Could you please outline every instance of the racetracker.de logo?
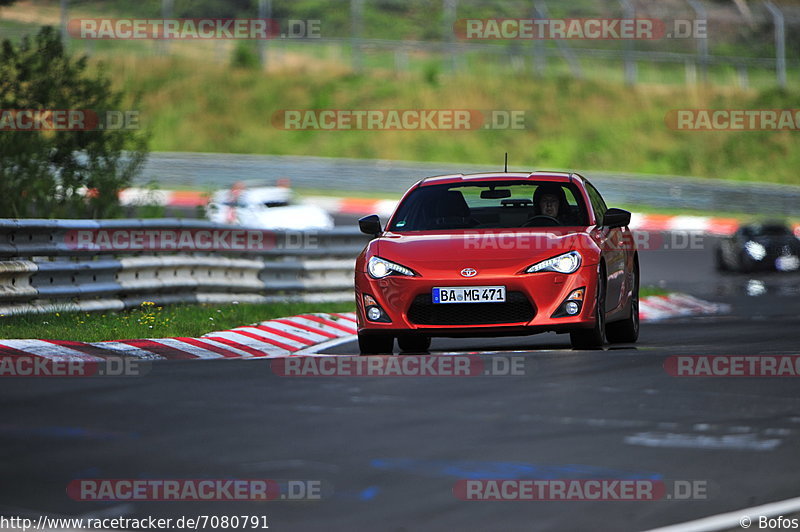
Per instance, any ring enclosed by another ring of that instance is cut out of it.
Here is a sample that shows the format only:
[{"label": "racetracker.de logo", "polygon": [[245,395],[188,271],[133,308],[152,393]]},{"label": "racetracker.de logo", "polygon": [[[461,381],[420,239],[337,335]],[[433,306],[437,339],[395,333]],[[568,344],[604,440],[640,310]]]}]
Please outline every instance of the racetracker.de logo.
[{"label": "racetracker.de logo", "polygon": [[494,130],[507,129],[526,129],[526,115],[524,110],[424,109],[283,109],[275,112],[270,120],[274,128],[285,130],[312,130],[335,131],[372,130],[405,131],[466,131],[484,129]]},{"label": "racetracker.de logo", "polygon": [[539,19],[488,18],[486,19],[459,19],[454,24],[454,33],[457,38],[465,40],[505,40],[518,39],[541,40],[549,39],[556,40],[572,39],[581,40],[651,40],[664,38],[668,34],[665,22],[659,19],[645,18],[624,19],[620,18],[573,18]]},{"label": "racetracker.de logo", "polygon": [[88,109],[0,109],[0,131],[82,131],[105,130],[130,130],[139,129],[139,110],[108,110],[100,111]]},{"label": "racetracker.de logo", "polygon": [[229,479],[78,479],[70,482],[66,489],[68,496],[75,501],[253,501],[284,500],[319,500],[322,496],[322,480]]},{"label": "racetracker.de logo", "polygon": [[106,376],[122,377],[133,376],[142,376],[148,373],[151,366],[149,362],[140,360],[130,357],[108,357],[101,361],[66,359],[48,359],[34,356],[0,355],[0,377],[83,377]]},{"label": "racetracker.de logo", "polygon": [[65,235],[65,245],[67,249],[102,252],[133,251],[262,251],[276,248],[276,234],[268,231],[244,229],[78,229],[67,231]]},{"label": "racetracker.de logo", "polygon": [[263,40],[276,38],[282,36],[280,26],[277,20],[260,18],[250,19],[212,18],[205,19],[197,18],[153,19],[125,18],[80,18],[70,20],[66,28],[70,36],[75,39],[126,40],[150,39],[169,40]]},{"label": "racetracker.de logo", "polygon": [[669,375],[677,377],[800,377],[800,355],[675,355],[667,358],[662,366]]},{"label": "racetracker.de logo", "polygon": [[485,358],[477,356],[454,356],[406,355],[404,356],[381,356],[361,357],[357,356],[313,357],[290,357],[271,360],[271,371],[279,376],[292,377],[454,377],[495,376],[517,376],[525,374],[525,359],[521,357],[508,357],[496,356]]},{"label": "racetracker.de logo", "polygon": [[456,482],[452,490],[455,497],[467,501],[644,501],[667,500],[704,500],[708,498],[708,483],[704,480],[671,480],[625,479],[464,479]]},{"label": "racetracker.de logo", "polygon": [[675,109],[669,111],[665,116],[665,123],[670,129],[682,131],[800,131],[800,109]]},{"label": "racetracker.de logo", "polygon": [[[464,250],[484,249],[499,250],[568,250],[589,251],[595,248],[595,244],[583,235],[574,233],[565,234],[520,232],[513,230],[505,231],[466,231],[456,237],[463,245]],[[700,231],[626,231],[619,236],[606,241],[604,245],[609,249],[618,250],[635,249],[641,251],[670,250],[702,250],[706,248],[706,235]]]}]

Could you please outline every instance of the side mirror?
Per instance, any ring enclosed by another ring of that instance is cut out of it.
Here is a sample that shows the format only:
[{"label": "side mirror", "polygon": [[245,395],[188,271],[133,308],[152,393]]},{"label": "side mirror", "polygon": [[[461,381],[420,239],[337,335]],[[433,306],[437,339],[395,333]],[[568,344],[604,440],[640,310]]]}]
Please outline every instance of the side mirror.
[{"label": "side mirror", "polygon": [[359,226],[361,232],[371,236],[378,236],[382,231],[380,220],[378,216],[373,214],[363,217],[358,220]]},{"label": "side mirror", "polygon": [[610,228],[614,228],[626,226],[630,224],[631,216],[631,212],[616,208],[609,208],[603,217],[603,225]]}]

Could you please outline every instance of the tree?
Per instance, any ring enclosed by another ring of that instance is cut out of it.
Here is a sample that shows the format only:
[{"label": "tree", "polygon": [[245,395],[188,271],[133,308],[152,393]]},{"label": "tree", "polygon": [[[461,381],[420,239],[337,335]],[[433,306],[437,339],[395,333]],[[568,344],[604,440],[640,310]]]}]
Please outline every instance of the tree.
[{"label": "tree", "polygon": [[122,111],[124,93],[113,91],[110,80],[101,72],[89,74],[87,57],[72,58],[63,47],[58,32],[51,27],[43,27],[33,39],[25,37],[18,46],[5,39],[0,45],[0,118],[0,217],[109,217],[120,214],[118,192],[129,185],[144,163],[147,152],[147,135],[141,131],[130,129],[87,128],[77,131],[47,129],[31,130],[15,130],[17,122],[12,120],[9,128],[9,117],[17,116],[20,110],[91,110],[102,120],[106,111]]}]

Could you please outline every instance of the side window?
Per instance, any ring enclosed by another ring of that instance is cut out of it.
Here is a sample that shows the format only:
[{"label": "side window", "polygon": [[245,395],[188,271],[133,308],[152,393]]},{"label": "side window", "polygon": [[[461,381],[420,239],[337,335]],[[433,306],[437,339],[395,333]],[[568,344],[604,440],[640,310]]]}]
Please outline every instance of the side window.
[{"label": "side window", "polygon": [[585,181],[587,190],[593,210],[597,218],[597,224],[602,226],[604,214],[608,209],[604,201],[598,191],[587,181]]}]

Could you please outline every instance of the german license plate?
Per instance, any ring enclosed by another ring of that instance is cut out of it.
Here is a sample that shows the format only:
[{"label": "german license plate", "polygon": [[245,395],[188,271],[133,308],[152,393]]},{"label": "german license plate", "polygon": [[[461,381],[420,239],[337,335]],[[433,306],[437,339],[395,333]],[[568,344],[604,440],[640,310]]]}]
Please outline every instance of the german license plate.
[{"label": "german license plate", "polygon": [[506,302],[506,286],[472,286],[470,287],[436,287],[432,289],[432,300],[434,304],[457,303],[467,303]]}]

